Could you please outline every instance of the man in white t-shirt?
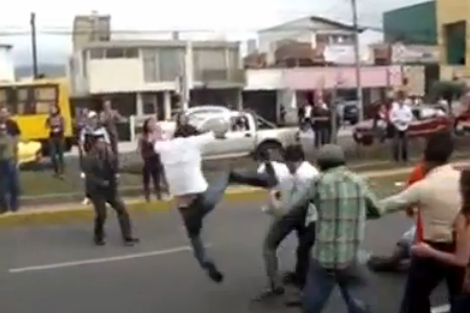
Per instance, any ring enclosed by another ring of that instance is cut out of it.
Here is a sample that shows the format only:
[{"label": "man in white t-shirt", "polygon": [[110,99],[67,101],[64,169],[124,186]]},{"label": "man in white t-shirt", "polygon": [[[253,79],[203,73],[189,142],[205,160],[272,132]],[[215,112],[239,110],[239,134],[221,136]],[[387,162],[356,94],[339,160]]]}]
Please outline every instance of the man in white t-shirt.
[{"label": "man in white t-shirt", "polygon": [[408,131],[411,124],[413,120],[413,115],[411,107],[406,103],[404,96],[399,94],[397,102],[393,104],[390,113],[390,121],[394,128],[394,134],[393,155],[396,162],[402,161],[407,162],[408,160]]},{"label": "man in white t-shirt", "polygon": [[[314,181],[319,174],[316,168],[306,161],[301,147],[297,145],[287,147],[285,153],[285,158],[286,164],[276,162],[272,162],[272,164],[278,180],[278,184],[272,188],[270,194],[275,200],[269,202],[268,206],[263,208],[263,211],[272,216],[272,223],[266,235],[263,245],[263,253],[268,280],[268,289],[261,294],[256,300],[260,300],[277,296],[284,294],[284,289],[278,268],[277,250],[282,241],[293,231],[296,230],[299,242],[297,249],[297,262],[295,271],[291,276],[294,284],[301,286],[305,278],[310,257],[310,250],[314,243],[315,237],[314,218],[306,222],[307,208],[301,208],[286,212],[282,206],[274,205],[278,199],[287,201],[295,191],[311,187]],[[258,170],[263,171],[264,163]]]},{"label": "man in white t-shirt", "polygon": [[217,139],[224,139],[225,135],[226,129],[221,129],[211,133],[198,134],[188,128],[179,131],[176,137],[170,140],[158,141],[154,145],[155,150],[160,156],[163,165],[170,194],[174,197],[177,203],[178,209],[182,217],[195,257],[201,266],[212,280],[218,283],[223,282],[223,274],[219,271],[214,262],[207,256],[205,248],[201,238],[204,217],[213,210],[222,197],[228,185],[228,181],[229,175],[224,175],[213,184],[208,185],[201,168],[201,152],[205,144]]}]

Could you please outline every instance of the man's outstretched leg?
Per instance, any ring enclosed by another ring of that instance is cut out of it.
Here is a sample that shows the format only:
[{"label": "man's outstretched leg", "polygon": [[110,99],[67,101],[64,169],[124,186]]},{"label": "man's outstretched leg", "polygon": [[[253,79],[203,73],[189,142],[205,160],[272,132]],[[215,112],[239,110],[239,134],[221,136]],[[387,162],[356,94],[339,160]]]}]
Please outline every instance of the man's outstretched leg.
[{"label": "man's outstretched leg", "polygon": [[245,172],[231,171],[229,178],[230,182],[242,185],[248,185],[253,187],[257,187],[261,188],[270,189],[274,187],[278,184],[278,180],[272,164],[273,163],[267,162],[264,164],[265,168],[264,173],[250,172]]},{"label": "man's outstretched leg", "polygon": [[228,185],[228,174],[221,177],[211,184],[205,192],[198,195],[196,197],[187,207],[180,206],[179,210],[182,216],[194,254],[195,258],[213,281],[220,283],[223,279],[223,274],[219,271],[214,262],[207,254],[207,252],[201,237],[204,217],[211,212],[222,198],[225,191]]}]

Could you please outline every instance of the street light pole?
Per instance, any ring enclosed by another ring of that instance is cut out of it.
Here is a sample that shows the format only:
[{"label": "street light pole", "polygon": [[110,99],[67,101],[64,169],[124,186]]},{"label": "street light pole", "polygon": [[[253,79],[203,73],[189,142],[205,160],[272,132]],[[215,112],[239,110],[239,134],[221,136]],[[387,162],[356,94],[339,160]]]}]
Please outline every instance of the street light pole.
[{"label": "street light pole", "polygon": [[363,120],[364,116],[363,90],[362,86],[361,73],[361,63],[359,41],[359,32],[358,19],[357,4],[357,0],[351,0],[352,10],[353,23],[354,33],[354,47],[355,67],[355,71],[356,83],[357,91],[356,89],[359,112],[359,120]]}]

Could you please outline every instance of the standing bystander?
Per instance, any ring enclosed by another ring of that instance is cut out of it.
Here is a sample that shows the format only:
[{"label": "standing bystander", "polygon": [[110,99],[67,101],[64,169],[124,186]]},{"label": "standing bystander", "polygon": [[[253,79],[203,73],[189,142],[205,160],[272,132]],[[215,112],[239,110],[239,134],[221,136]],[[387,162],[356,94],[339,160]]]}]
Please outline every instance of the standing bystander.
[{"label": "standing bystander", "polygon": [[411,109],[409,105],[405,103],[406,101],[405,97],[403,93],[399,93],[397,97],[397,102],[393,104],[390,113],[390,121],[394,128],[393,156],[395,161],[398,162],[402,161],[407,163],[408,159],[408,130],[410,126],[413,119],[413,114]]}]

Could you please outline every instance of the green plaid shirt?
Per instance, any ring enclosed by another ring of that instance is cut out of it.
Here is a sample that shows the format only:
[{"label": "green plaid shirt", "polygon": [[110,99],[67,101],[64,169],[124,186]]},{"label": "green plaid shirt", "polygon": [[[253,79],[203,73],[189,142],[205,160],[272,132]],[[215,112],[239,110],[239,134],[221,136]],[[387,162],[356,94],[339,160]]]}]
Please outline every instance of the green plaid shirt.
[{"label": "green plaid shirt", "polygon": [[324,268],[344,268],[357,259],[360,246],[364,238],[365,224],[367,217],[379,217],[381,213],[378,200],[370,190],[362,177],[342,166],[325,171],[311,188],[309,192],[297,195],[296,200],[289,205],[289,209],[303,205],[307,202],[313,203],[317,209],[318,217],[316,224],[316,240],[314,248],[314,258],[320,262]]}]

